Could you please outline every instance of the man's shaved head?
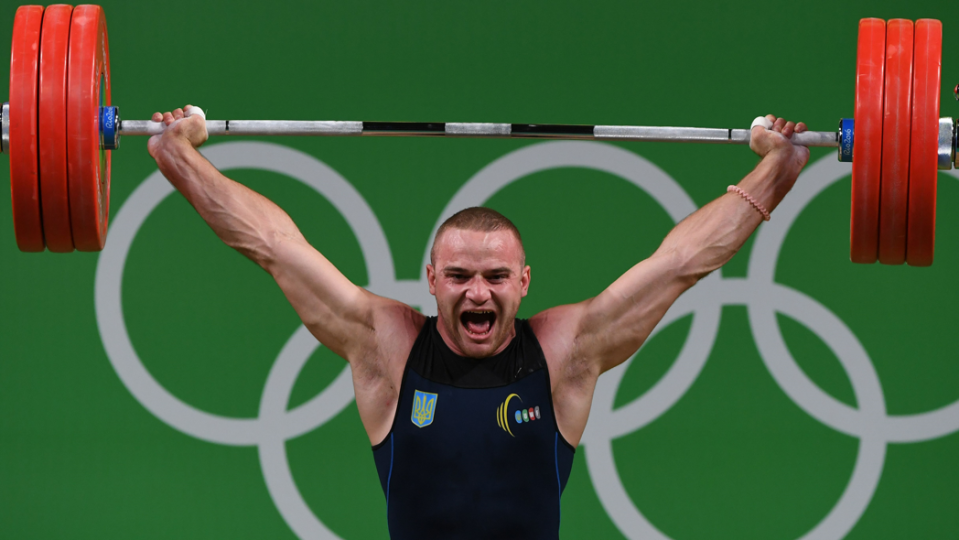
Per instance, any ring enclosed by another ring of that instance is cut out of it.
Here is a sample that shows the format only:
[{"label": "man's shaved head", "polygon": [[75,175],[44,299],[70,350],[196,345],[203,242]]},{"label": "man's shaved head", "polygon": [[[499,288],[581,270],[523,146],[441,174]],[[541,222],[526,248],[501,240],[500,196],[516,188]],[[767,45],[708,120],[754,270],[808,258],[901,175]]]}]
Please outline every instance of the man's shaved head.
[{"label": "man's shaved head", "polygon": [[[516,238],[522,251],[522,240],[518,228],[507,218],[495,210],[483,207],[469,207],[458,212],[446,220],[437,231],[431,250],[431,263],[435,264],[436,248],[437,242],[447,229],[455,229],[471,231],[488,232],[503,230],[511,232]],[[523,249],[522,254],[521,266],[525,266],[525,252]]]}]

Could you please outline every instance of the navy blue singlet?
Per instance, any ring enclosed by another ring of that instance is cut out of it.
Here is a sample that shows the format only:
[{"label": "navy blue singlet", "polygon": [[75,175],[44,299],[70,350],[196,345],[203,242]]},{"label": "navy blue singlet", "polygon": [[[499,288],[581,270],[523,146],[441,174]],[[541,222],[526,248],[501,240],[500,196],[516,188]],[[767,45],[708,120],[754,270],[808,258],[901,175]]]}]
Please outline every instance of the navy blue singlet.
[{"label": "navy blue singlet", "polygon": [[429,318],[418,336],[408,359],[391,433],[372,450],[387,503],[388,522],[391,539],[558,539],[560,519],[560,497],[570,474],[574,450],[559,433],[553,411],[548,370],[542,350],[527,320],[515,320],[516,336],[501,354],[481,360],[459,357],[449,349],[436,329],[437,318]]}]

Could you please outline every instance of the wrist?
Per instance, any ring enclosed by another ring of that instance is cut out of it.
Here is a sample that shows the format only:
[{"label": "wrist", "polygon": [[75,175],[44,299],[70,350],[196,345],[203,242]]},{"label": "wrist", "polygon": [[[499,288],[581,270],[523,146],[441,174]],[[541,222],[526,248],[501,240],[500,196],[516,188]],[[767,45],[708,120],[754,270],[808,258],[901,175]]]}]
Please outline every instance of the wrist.
[{"label": "wrist", "polygon": [[792,157],[793,149],[790,147],[778,147],[771,150],[765,155],[761,161],[771,166],[776,169],[781,169],[787,166]]},{"label": "wrist", "polygon": [[194,150],[193,146],[184,137],[170,137],[164,136],[159,139],[158,160],[167,163],[174,161],[180,161],[188,154],[190,150]]},{"label": "wrist", "polygon": [[740,196],[752,206],[754,207],[757,212],[761,215],[764,221],[770,221],[771,217],[769,211],[759,202],[746,191],[738,186],[731,185],[727,187],[727,193],[734,193]]},{"label": "wrist", "polygon": [[769,153],[761,160],[754,171],[745,177],[738,185],[755,199],[767,212],[772,212],[791,189],[799,172],[794,171],[790,156],[783,152],[777,150]]},{"label": "wrist", "polygon": [[794,179],[799,175],[809,158],[809,152],[807,148],[790,145],[777,148],[770,152],[767,156],[770,164],[776,172],[778,177],[789,177]]}]

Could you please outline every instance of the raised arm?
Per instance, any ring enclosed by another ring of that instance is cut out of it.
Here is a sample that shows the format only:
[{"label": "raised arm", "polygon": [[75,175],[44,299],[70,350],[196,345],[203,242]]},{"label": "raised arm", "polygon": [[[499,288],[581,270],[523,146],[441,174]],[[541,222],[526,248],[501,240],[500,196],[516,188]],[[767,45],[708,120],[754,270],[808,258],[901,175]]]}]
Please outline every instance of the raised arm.
[{"label": "raised arm", "polygon": [[[681,294],[711,272],[721,267],[732,258],[762,221],[762,214],[737,193],[727,193],[690,215],[675,227],[652,256],[634,266],[599,295],[582,303],[554,308],[533,317],[532,324],[544,350],[553,376],[554,396],[564,397],[557,405],[561,431],[578,441],[584,427],[596,379],[600,374],[622,363],[640,347],[669,308]],[[737,185],[771,213],[792,187],[809,157],[808,148],[793,145],[789,140],[793,132],[803,132],[806,126],[767,116],[774,126],[768,130],[761,126],[753,127],[751,147],[763,160]]]},{"label": "raised arm", "polygon": [[391,417],[390,403],[396,396],[405,358],[422,323],[422,316],[404,304],[375,295],[352,283],[320,253],[309,244],[287,213],[265,197],[223,175],[196,150],[207,138],[205,121],[200,110],[186,106],[186,113],[180,109],[164,114],[156,113],[153,119],[168,124],[164,133],[151,138],[147,147],[163,174],[185,197],[222,241],[255,262],[272,275],[305,324],[321,343],[351,363],[360,411],[372,440],[383,430],[379,416]]}]

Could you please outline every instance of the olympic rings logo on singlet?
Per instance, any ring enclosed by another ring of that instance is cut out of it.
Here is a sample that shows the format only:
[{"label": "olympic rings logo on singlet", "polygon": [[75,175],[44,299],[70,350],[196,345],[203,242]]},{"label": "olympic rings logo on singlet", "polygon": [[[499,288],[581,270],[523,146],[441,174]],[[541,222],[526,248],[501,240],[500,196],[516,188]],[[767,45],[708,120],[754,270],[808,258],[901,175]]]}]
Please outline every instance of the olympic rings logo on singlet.
[{"label": "olympic rings logo on singlet", "polygon": [[506,399],[506,400],[497,407],[496,414],[497,425],[511,436],[515,437],[512,431],[509,420],[510,416],[512,416],[517,424],[521,424],[525,422],[535,421],[541,418],[540,406],[530,407],[525,407],[515,410],[512,415],[509,414],[509,404],[511,399],[515,398],[522,402],[523,400],[519,395],[512,393]]}]

